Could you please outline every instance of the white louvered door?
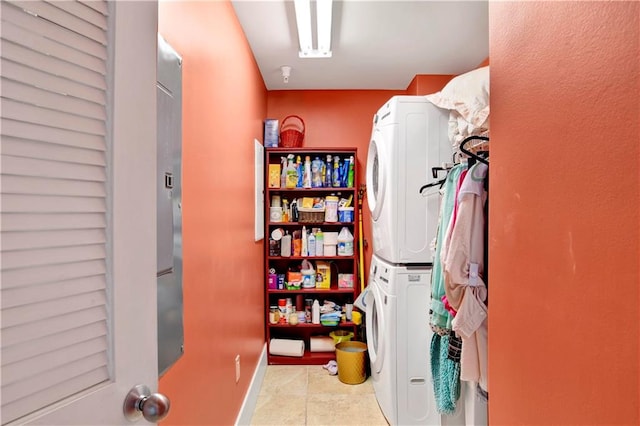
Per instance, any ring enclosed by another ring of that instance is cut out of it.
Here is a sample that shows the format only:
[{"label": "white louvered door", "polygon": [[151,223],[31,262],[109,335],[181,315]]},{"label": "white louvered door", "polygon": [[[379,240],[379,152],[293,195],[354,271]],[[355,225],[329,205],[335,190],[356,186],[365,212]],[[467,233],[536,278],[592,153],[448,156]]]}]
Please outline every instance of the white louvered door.
[{"label": "white louvered door", "polygon": [[0,6],[0,144],[0,308],[1,424],[131,424],[122,413],[125,395],[135,384],[144,384],[157,391],[155,169],[156,147],[156,60],[157,2],[55,1],[1,1]]}]

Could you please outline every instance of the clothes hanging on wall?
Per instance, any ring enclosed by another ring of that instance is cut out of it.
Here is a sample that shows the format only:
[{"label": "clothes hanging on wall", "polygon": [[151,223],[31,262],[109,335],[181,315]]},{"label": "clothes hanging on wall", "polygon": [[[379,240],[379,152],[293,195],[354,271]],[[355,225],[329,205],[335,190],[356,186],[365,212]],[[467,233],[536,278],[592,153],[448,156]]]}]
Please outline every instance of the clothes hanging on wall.
[{"label": "clothes hanging on wall", "polygon": [[487,197],[487,192],[484,187],[488,166],[482,163],[477,163],[470,168],[458,193],[458,207],[456,221],[450,229],[451,234],[445,237],[446,246],[441,255],[447,302],[456,312],[452,322],[452,328],[462,339],[461,366],[461,380],[477,382],[483,391],[487,392],[487,288],[483,278],[485,274],[484,256],[485,252],[485,220],[484,207]]},{"label": "clothes hanging on wall", "polygon": [[478,163],[472,157],[468,163],[456,164],[446,177],[442,190],[442,201],[436,239],[436,250],[433,268],[430,324],[434,334],[431,347],[431,358],[435,397],[440,414],[451,414],[455,410],[460,391],[460,380],[476,383],[479,397],[487,400],[487,304],[488,294],[486,282],[486,243],[488,159],[483,156]]},{"label": "clothes hanging on wall", "polygon": [[[451,169],[446,178],[442,190],[443,197],[440,210],[436,240],[436,250],[432,273],[431,294],[431,311],[430,323],[434,333],[432,338],[430,356],[435,398],[438,411],[442,414],[452,414],[455,410],[457,401],[460,395],[460,359],[450,355],[452,316],[445,305],[442,299],[445,295],[445,285],[442,264],[439,260],[441,256],[442,242],[446,235],[449,223],[453,215],[456,203],[456,191],[461,176],[466,170],[466,164],[458,164]],[[455,344],[455,335],[452,340]]]}]

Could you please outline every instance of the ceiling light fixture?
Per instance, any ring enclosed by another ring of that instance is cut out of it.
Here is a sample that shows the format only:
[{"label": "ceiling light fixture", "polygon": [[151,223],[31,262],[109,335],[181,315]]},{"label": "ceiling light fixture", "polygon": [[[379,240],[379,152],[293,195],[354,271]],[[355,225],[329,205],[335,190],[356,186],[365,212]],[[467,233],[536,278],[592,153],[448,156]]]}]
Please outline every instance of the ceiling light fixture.
[{"label": "ceiling light fixture", "polygon": [[312,38],[311,11],[311,0],[295,0],[294,2],[298,35],[300,48],[299,55],[300,58],[328,58],[332,57],[331,46],[332,4],[332,0],[316,0],[317,36],[317,49],[313,49]]}]

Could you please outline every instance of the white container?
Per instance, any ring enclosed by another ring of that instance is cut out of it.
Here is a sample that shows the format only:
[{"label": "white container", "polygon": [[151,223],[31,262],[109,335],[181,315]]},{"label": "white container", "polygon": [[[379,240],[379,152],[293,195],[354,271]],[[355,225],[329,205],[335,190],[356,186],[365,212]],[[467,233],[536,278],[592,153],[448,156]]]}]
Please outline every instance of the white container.
[{"label": "white container", "polygon": [[325,200],[325,222],[338,222],[338,197],[334,196],[327,196]]},{"label": "white container", "polygon": [[353,222],[354,220],[354,207],[339,207],[338,210],[338,220],[341,222]]},{"label": "white container", "polygon": [[303,270],[305,269],[301,270],[302,278],[302,287],[305,288],[315,288],[316,284],[316,273],[315,269],[313,269]]},{"label": "white container", "polygon": [[312,306],[312,323],[315,324],[320,324],[320,308],[319,303],[317,299],[315,299]]},{"label": "white container", "polygon": [[337,245],[338,241],[338,232],[324,232],[324,245]]},{"label": "white container", "polygon": [[353,256],[353,236],[347,227],[343,227],[340,232],[338,236],[338,240],[337,249],[338,256]]},{"label": "white container", "polygon": [[337,252],[337,246],[333,244],[330,245],[324,244],[324,256],[330,257],[332,256],[336,256]]},{"label": "white container", "polygon": [[282,220],[282,207],[270,207],[270,221],[273,222],[281,222]]}]

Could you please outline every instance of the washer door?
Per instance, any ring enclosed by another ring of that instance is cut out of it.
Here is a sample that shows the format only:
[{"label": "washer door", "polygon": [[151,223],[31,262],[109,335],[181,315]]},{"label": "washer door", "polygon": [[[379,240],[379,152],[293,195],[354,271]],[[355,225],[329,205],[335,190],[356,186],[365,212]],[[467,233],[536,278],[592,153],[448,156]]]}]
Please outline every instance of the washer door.
[{"label": "washer door", "polygon": [[386,178],[385,173],[386,158],[383,146],[384,145],[383,134],[378,128],[374,128],[368,151],[366,174],[366,179],[367,199],[370,211],[372,216],[372,220],[377,220],[382,209],[385,195]]},{"label": "washer door", "polygon": [[384,314],[385,305],[380,291],[375,281],[372,281],[371,290],[368,294],[369,299],[366,304],[366,326],[367,344],[372,370],[376,373],[380,373],[384,362],[385,346],[387,337],[385,331]]}]

